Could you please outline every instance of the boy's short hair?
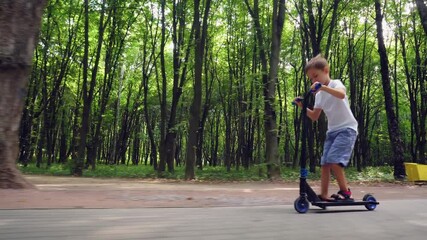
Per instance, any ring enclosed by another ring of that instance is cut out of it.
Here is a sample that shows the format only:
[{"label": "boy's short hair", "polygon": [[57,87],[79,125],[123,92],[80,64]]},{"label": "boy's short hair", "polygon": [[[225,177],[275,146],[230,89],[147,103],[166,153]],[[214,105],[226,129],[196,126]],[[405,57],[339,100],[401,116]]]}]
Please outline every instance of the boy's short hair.
[{"label": "boy's short hair", "polygon": [[309,60],[309,61],[306,65],[304,69],[304,70],[306,74],[308,70],[313,68],[316,69],[322,70],[326,68],[329,69],[329,65],[326,59],[320,54],[318,54],[318,55]]}]

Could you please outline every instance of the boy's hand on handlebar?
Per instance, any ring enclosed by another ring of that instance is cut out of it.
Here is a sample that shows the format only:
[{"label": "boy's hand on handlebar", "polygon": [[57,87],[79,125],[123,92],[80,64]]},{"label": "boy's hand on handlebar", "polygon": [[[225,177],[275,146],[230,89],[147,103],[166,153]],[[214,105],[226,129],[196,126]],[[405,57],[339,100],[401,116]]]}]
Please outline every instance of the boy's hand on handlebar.
[{"label": "boy's hand on handlebar", "polygon": [[292,105],[296,106],[294,105],[296,105],[301,108],[302,108],[302,102],[303,98],[298,96],[299,97],[294,98],[293,102],[292,100]]},{"label": "boy's hand on handlebar", "polygon": [[318,92],[318,91],[322,86],[322,84],[320,82],[316,82],[312,84],[311,88],[311,92],[314,93]]}]

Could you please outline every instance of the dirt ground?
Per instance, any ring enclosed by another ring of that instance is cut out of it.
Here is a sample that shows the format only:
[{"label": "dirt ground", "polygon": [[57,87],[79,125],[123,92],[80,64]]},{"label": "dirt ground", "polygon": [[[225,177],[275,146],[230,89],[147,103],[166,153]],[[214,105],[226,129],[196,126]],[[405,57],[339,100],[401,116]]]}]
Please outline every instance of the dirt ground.
[{"label": "dirt ground", "polygon": [[[27,175],[26,178],[35,185],[37,189],[27,190],[18,190],[0,189],[0,209],[36,209],[59,208],[131,208],[154,207],[208,207],[231,206],[262,206],[292,204],[299,194],[298,182],[237,182],[215,183],[191,181],[154,180],[128,179],[105,179]],[[372,193],[378,201],[394,199],[427,199],[427,185],[418,186],[411,183],[350,183],[354,198],[361,199],[365,193]],[[319,191],[319,182],[309,182],[315,191]],[[333,193],[337,191],[337,185],[332,183],[329,191]]]}]

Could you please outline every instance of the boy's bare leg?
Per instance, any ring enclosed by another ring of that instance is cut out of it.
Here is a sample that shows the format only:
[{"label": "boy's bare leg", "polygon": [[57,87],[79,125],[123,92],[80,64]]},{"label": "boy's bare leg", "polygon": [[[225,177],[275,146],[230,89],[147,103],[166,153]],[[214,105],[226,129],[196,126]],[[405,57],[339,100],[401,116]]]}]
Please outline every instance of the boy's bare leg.
[{"label": "boy's bare leg", "polygon": [[347,182],[345,175],[344,168],[338,164],[331,164],[331,168],[338,183],[339,187],[341,191],[348,191],[348,187]]},{"label": "boy's bare leg", "polygon": [[331,170],[331,165],[327,164],[326,164],[321,167],[321,194],[320,194],[323,199],[328,199],[328,190],[330,178]]}]

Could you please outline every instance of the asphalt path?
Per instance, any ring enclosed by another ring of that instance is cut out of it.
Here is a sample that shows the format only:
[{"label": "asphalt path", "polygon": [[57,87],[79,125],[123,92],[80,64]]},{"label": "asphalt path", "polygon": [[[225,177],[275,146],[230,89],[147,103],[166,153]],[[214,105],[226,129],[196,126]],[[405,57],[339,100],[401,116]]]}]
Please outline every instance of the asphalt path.
[{"label": "asphalt path", "polygon": [[411,199],[409,200],[388,200],[381,202],[374,211],[367,211],[364,206],[333,207],[323,210],[313,207],[305,214],[297,214],[292,205],[236,207],[182,208],[148,208],[126,209],[50,209],[0,210],[0,239],[4,240],[21,239],[171,239],[181,240],[220,239],[316,239],[396,239],[425,240],[427,235],[427,199]]},{"label": "asphalt path", "polygon": [[[26,177],[38,188],[31,190],[0,190],[0,240],[27,239],[151,239],[203,240],[278,239],[386,239],[427,240],[427,185],[417,186],[410,183],[351,183],[353,193],[357,200],[367,193],[372,193],[380,203],[374,211],[369,211],[363,206],[328,207],[325,211],[311,205],[308,213],[300,214],[295,211],[292,203],[298,195],[298,183],[281,182],[214,183],[157,181],[114,179],[96,179],[32,176]],[[315,190],[319,189],[319,182],[310,182]],[[337,186],[331,185],[331,190]]]}]

